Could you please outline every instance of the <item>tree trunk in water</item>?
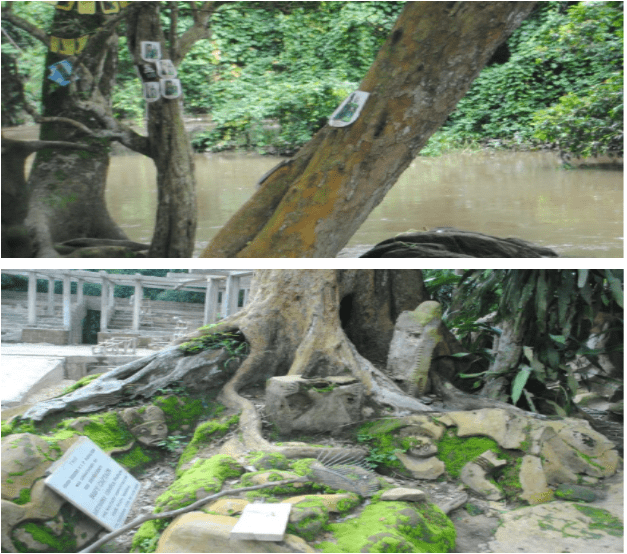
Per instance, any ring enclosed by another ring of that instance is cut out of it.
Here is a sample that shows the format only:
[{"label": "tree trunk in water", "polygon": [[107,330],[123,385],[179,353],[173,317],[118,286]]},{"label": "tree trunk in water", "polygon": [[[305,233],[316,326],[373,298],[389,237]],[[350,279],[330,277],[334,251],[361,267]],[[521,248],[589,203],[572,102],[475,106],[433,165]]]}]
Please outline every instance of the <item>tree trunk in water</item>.
[{"label": "tree trunk in water", "polygon": [[282,164],[262,182],[259,190],[228,222],[203,252],[202,257],[334,257],[378,204],[431,136],[444,122],[496,49],[520,24],[532,9],[534,2],[408,2],[394,29],[359,88],[370,95],[359,118],[349,126],[341,128],[324,127],[291,161]]},{"label": "tree trunk in water", "polygon": [[[31,193],[27,223],[34,240],[38,257],[51,257],[58,256],[52,244],[78,238],[90,238],[123,239],[127,238],[108,213],[105,201],[105,191],[109,160],[107,140],[97,140],[71,125],[56,122],[41,124],[40,137],[42,141],[59,141],[78,142],[99,147],[93,151],[61,151],[46,149],[38,152],[29,177],[29,185]],[[89,50],[84,62],[86,70],[75,83],[63,87],[45,77],[43,81],[43,117],[53,116],[71,118],[93,129],[101,129],[92,116],[77,107],[70,92],[70,87],[76,87],[78,94],[91,94],[94,87],[99,99],[110,108],[110,96],[117,67],[117,35],[102,43],[86,45]],[[77,28],[84,34],[91,32],[103,24],[105,16],[99,13],[89,16],[56,9],[52,34],[63,36],[76,36]],[[65,58],[62,54],[49,51],[46,58],[46,67]]]},{"label": "tree trunk in water", "polygon": [[[161,98],[157,101],[148,103],[148,137],[151,155],[155,163],[157,171],[158,207],[152,243],[149,253],[149,257],[192,257],[197,221],[196,190],[193,159],[190,142],[183,123],[181,98],[173,99]],[[167,49],[159,17],[159,2],[142,2],[141,8],[128,19],[128,44],[136,64],[147,62],[141,60],[141,41],[161,42],[162,59],[176,59]]]}]

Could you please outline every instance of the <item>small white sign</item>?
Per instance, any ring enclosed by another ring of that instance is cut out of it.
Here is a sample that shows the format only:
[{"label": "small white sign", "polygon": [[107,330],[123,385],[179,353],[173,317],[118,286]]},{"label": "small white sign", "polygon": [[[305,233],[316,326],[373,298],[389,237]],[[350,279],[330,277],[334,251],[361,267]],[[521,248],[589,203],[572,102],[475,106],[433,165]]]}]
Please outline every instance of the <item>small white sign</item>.
[{"label": "small white sign", "polygon": [[154,102],[158,100],[161,96],[161,88],[159,82],[144,82],[144,97],[147,102]]},{"label": "small white sign", "polygon": [[45,483],[64,498],[108,530],[113,531],[123,526],[140,488],[140,483],[114,460],[107,456],[99,447],[86,437],[81,437],[62,457],[49,468],[50,475],[45,479]]},{"label": "small white sign", "polygon": [[161,87],[161,94],[164,98],[169,99],[174,99],[179,97],[182,93],[182,89],[181,84],[179,79],[160,79]]},{"label": "small white sign", "polygon": [[329,119],[329,125],[333,127],[344,127],[353,123],[359,116],[370,94],[362,91],[355,91],[347,97],[333,113]]},{"label": "small white sign", "polygon": [[156,64],[157,71],[160,78],[174,78],[177,76],[177,72],[176,68],[171,60],[158,60]]},{"label": "small white sign", "polygon": [[253,503],[245,506],[241,516],[231,531],[230,538],[235,539],[266,541],[283,541],[286,528],[288,521],[291,508],[291,504],[287,503],[275,504],[259,504]]},{"label": "small white sign", "polygon": [[140,45],[141,47],[141,56],[144,61],[154,63],[161,59],[161,45],[159,42],[147,41],[141,41]]}]

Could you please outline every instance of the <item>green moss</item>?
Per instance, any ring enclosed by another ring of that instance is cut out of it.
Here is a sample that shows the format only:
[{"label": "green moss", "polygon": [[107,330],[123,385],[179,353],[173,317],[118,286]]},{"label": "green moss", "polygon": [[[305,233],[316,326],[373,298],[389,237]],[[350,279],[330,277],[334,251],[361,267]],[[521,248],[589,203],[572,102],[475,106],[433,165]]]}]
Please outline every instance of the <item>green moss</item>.
[{"label": "green moss", "polygon": [[137,470],[147,465],[152,463],[162,456],[158,453],[150,451],[144,451],[138,444],[129,452],[118,455],[114,455],[115,460],[127,469],[130,470]]},{"label": "green moss", "polygon": [[213,420],[208,421],[197,426],[190,442],[180,456],[177,471],[178,475],[181,471],[182,467],[196,456],[200,448],[204,445],[210,444],[211,441],[222,437],[234,426],[238,424],[239,420],[239,414],[236,414],[227,419]]},{"label": "green moss", "polygon": [[327,523],[329,518],[329,514],[323,502],[319,499],[313,498],[309,500],[300,502],[292,507],[290,520],[292,520],[287,527],[287,532],[298,536],[307,541],[312,541]]},{"label": "green moss", "polygon": [[160,396],[155,398],[153,403],[164,412],[168,428],[171,432],[178,430],[184,425],[194,425],[198,420],[206,411],[201,400],[197,399],[191,400],[185,397],[181,398],[171,395],[167,396]]},{"label": "green moss", "polygon": [[18,417],[11,422],[3,421],[1,425],[1,436],[5,436],[13,434],[24,433],[28,433],[37,434],[38,432],[33,421],[31,420],[24,420]]},{"label": "green moss", "polygon": [[133,538],[131,548],[131,552],[144,552],[146,553],[155,551],[162,531],[166,527],[169,522],[165,522],[162,520],[152,520],[144,523],[139,527]]},{"label": "green moss", "polygon": [[[59,536],[54,535],[50,530],[43,525],[40,525],[33,522],[28,522],[18,526],[33,537],[34,540],[42,544],[47,545],[47,552],[76,552],[76,540],[70,528],[65,528],[62,534]],[[19,551],[24,552],[29,552],[28,548],[25,544],[15,541]]]},{"label": "green moss", "polygon": [[604,470],[605,470],[605,467],[597,462],[591,457],[577,450],[575,450],[576,454],[583,459],[590,465],[599,469]]},{"label": "green moss", "polygon": [[440,509],[429,503],[378,502],[365,507],[359,516],[340,523],[328,524],[327,529],[334,537],[334,542],[326,541],[315,546],[325,552],[449,552],[454,549],[456,534],[453,524]]},{"label": "green moss", "polygon": [[88,375],[80,379],[72,385],[64,389],[62,393],[57,396],[62,396],[70,393],[76,390],[85,386],[90,383],[101,375],[103,374],[101,373],[96,374]]},{"label": "green moss", "polygon": [[602,530],[611,535],[619,537],[623,536],[623,523],[616,517],[606,510],[580,504],[573,504],[579,511],[593,520],[588,528]]},{"label": "green moss", "polygon": [[465,464],[473,460],[487,450],[491,450],[501,455],[502,451],[498,445],[493,439],[486,437],[473,436],[469,437],[456,437],[456,430],[451,429],[446,432],[438,444],[438,452],[437,457],[445,464],[447,472],[451,477],[458,478],[461,470]]},{"label": "green moss", "polygon": [[59,423],[54,432],[44,439],[52,445],[56,445],[61,441],[76,435],[81,435],[86,436],[106,452],[129,444],[134,438],[120,419],[116,412],[107,412],[80,418],[82,421],[88,420],[81,430],[74,429],[70,426],[78,420],[75,419],[65,420]]},{"label": "green moss", "polygon": [[215,493],[219,491],[224,481],[230,477],[238,477],[245,471],[234,459],[227,455],[217,455],[207,459],[197,460],[188,470],[184,471],[170,487],[160,496],[156,500],[155,504],[162,510],[174,510],[188,505],[197,500],[196,492],[201,489],[210,493]]},{"label": "green moss", "polygon": [[251,452],[246,456],[246,460],[249,465],[266,469],[289,469],[290,463],[286,456],[278,452],[266,452],[260,451],[258,452]]},{"label": "green moss", "polygon": [[26,504],[26,503],[30,502],[31,496],[31,492],[29,488],[24,488],[20,490],[19,497],[11,501],[15,503],[15,504],[22,505]]}]

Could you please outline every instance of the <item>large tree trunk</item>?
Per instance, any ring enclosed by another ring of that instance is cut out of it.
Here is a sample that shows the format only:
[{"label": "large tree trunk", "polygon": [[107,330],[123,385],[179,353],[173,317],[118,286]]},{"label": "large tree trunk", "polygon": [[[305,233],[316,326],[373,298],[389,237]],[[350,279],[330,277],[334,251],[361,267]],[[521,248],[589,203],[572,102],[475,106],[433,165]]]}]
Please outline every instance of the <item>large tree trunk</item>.
[{"label": "large tree trunk", "polygon": [[[126,239],[126,236],[109,215],[104,196],[109,162],[108,141],[103,139],[99,141],[74,126],[57,122],[46,122],[41,125],[40,135],[41,141],[58,141],[79,142],[100,147],[91,152],[58,151],[46,149],[38,152],[29,177],[29,186],[31,193],[27,223],[34,240],[38,257],[53,257],[57,255],[52,244],[76,238]],[[70,87],[75,86],[79,94],[93,94],[94,89],[102,102],[110,108],[110,97],[117,66],[117,38],[115,34],[103,43],[90,41],[86,47],[89,51],[84,58],[85,70],[75,84],[61,86],[45,77],[43,81],[43,117],[68,117],[93,129],[101,129],[90,114],[79,108],[70,92]],[[104,23],[106,17],[99,13],[88,16],[56,9],[52,34],[65,37],[93,32]],[[49,51],[46,58],[46,67],[68,56]]]},{"label": "large tree trunk", "polygon": [[534,2],[408,2],[391,34],[359,88],[370,95],[359,118],[352,125],[342,128],[324,127],[291,161],[282,164],[262,182],[259,190],[228,222],[203,252],[202,257],[334,257],[347,243],[372,210],[377,206],[430,137],[444,122],[496,49],[520,24],[532,9]]},{"label": "large tree trunk", "polygon": [[[148,135],[150,154],[155,163],[157,171],[158,207],[149,257],[192,257],[197,222],[196,189],[193,160],[189,138],[184,127],[182,111],[182,98],[168,99],[162,98],[155,102],[148,103]],[[171,52],[166,47],[165,37],[161,26],[159,2],[141,2],[141,8],[129,17],[127,31],[129,48],[137,65],[141,60],[141,41],[161,42],[162,58],[177,61],[175,45],[170,44]]]}]

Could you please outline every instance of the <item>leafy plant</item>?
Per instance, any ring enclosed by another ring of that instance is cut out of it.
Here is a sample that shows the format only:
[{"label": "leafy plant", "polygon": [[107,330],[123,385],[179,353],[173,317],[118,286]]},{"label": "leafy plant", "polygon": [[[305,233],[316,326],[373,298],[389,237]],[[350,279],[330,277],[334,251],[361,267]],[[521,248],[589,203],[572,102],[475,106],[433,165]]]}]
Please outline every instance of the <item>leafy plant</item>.
[{"label": "leafy plant", "polygon": [[163,440],[156,443],[158,446],[162,447],[171,452],[175,452],[180,451],[185,447],[185,441],[188,437],[181,435],[169,435]]},{"label": "leafy plant", "polygon": [[[610,312],[622,326],[623,290],[623,271],[610,269],[602,270],[585,269],[573,270],[535,270],[498,269],[494,270],[470,270],[463,277],[458,294],[463,300],[461,315],[467,305],[473,315],[486,314],[496,310],[494,326],[505,319],[513,322],[513,335],[522,337],[522,355],[519,363],[505,369],[498,376],[506,379],[509,383],[511,401],[515,404],[523,401],[531,409],[548,411],[563,415],[570,412],[573,396],[577,393],[578,384],[569,363],[581,354],[595,364],[599,351],[593,352],[586,345],[596,315],[601,311]],[[485,381],[498,375],[482,373],[470,376]]]}]

